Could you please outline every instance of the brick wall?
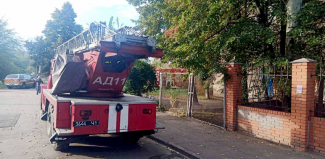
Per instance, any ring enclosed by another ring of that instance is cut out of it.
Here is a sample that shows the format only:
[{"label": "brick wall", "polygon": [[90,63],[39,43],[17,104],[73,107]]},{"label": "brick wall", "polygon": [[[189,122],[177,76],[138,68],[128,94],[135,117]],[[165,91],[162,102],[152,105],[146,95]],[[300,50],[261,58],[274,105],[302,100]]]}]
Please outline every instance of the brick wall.
[{"label": "brick wall", "polygon": [[316,61],[311,59],[303,58],[291,62],[292,64],[291,101],[291,113],[287,113],[283,112],[243,106],[240,105],[241,101],[241,68],[240,64],[233,63],[226,65],[230,79],[226,83],[226,100],[225,104],[226,108],[226,122],[227,130],[233,131],[237,129],[248,133],[260,138],[287,145],[289,145],[296,149],[305,151],[308,147],[308,135],[309,133],[309,148],[318,152],[325,153],[325,118],[311,117],[310,131],[308,132],[308,119],[310,112],[314,112],[315,100],[315,87]]},{"label": "brick wall", "polygon": [[225,109],[226,115],[226,129],[230,131],[235,131],[237,127],[236,114],[237,109],[237,105],[241,103],[241,81],[242,77],[241,72],[241,64],[235,63],[230,63],[225,66],[228,70],[228,74],[230,77],[226,82],[226,96],[225,103],[226,111]]},{"label": "brick wall", "polygon": [[[314,111],[315,101],[315,76],[311,76],[316,74],[316,64],[314,60],[308,59],[300,59],[292,62],[292,79],[291,102],[291,146],[296,149],[301,150],[307,150],[308,130],[308,124],[307,126],[308,121],[309,111]],[[298,85],[302,87],[302,92],[297,92]]]},{"label": "brick wall", "polygon": [[290,120],[291,114],[289,113],[277,111],[249,107],[243,106],[238,106],[238,130],[243,131],[260,138],[287,145],[290,145],[290,132],[291,130],[290,125]]},{"label": "brick wall", "polygon": [[310,148],[318,152],[325,153],[325,118],[313,117],[311,118],[310,141]]}]

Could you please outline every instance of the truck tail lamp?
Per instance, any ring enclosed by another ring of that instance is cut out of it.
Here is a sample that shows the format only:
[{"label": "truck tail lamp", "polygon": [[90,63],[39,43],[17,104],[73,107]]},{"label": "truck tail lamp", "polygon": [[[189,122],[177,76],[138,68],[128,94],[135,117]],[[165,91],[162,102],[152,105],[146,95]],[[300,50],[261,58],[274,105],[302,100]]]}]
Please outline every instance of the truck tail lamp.
[{"label": "truck tail lamp", "polygon": [[152,109],[143,109],[143,114],[152,114]]},{"label": "truck tail lamp", "polygon": [[90,110],[81,110],[80,112],[80,116],[87,117],[92,115],[92,111]]}]

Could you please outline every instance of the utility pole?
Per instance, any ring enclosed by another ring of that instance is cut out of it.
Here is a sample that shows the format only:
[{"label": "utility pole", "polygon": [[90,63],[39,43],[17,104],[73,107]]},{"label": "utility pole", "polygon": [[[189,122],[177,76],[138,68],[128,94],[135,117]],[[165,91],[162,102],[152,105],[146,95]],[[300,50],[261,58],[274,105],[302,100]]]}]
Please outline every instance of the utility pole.
[{"label": "utility pole", "polygon": [[162,105],[162,72],[160,72],[159,75],[160,75],[159,78],[159,106],[161,109]]}]

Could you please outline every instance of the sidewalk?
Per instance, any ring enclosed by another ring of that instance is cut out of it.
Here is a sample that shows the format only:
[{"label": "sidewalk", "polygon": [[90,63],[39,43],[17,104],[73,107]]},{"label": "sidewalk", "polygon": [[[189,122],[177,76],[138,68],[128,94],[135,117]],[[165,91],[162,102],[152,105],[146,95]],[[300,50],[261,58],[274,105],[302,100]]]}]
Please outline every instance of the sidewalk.
[{"label": "sidewalk", "polygon": [[207,125],[195,120],[187,118],[187,119],[171,116],[166,113],[159,113],[157,115],[157,122],[165,126],[166,128],[151,136],[153,139],[164,143],[171,146],[172,148],[180,150],[192,155],[193,157],[211,159],[251,159],[255,158],[278,159],[318,159],[325,158],[317,153],[312,153],[297,151],[289,147],[280,145],[235,132],[229,132],[216,127]]}]

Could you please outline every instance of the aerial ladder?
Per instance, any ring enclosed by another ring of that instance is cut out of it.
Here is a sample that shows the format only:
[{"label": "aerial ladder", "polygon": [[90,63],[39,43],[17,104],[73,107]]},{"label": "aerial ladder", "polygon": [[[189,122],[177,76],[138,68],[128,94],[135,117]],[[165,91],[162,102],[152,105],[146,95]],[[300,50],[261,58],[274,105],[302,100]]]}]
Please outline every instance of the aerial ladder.
[{"label": "aerial ladder", "polygon": [[101,23],[91,23],[88,29],[57,47],[55,57],[51,62],[51,68],[47,85],[42,85],[41,102],[41,119],[47,121],[47,131],[50,141],[56,150],[61,150],[68,147],[71,142],[89,135],[100,134],[117,134],[122,136],[130,142],[135,142],[143,136],[152,134],[163,127],[156,123],[156,101],[141,97],[124,94],[122,90],[124,86],[135,60],[140,59],[145,59],[149,57],[161,58],[163,55],[163,50],[156,47],[156,42],[153,38],[145,36],[129,27],[123,27],[115,31],[111,30],[105,25]]}]

